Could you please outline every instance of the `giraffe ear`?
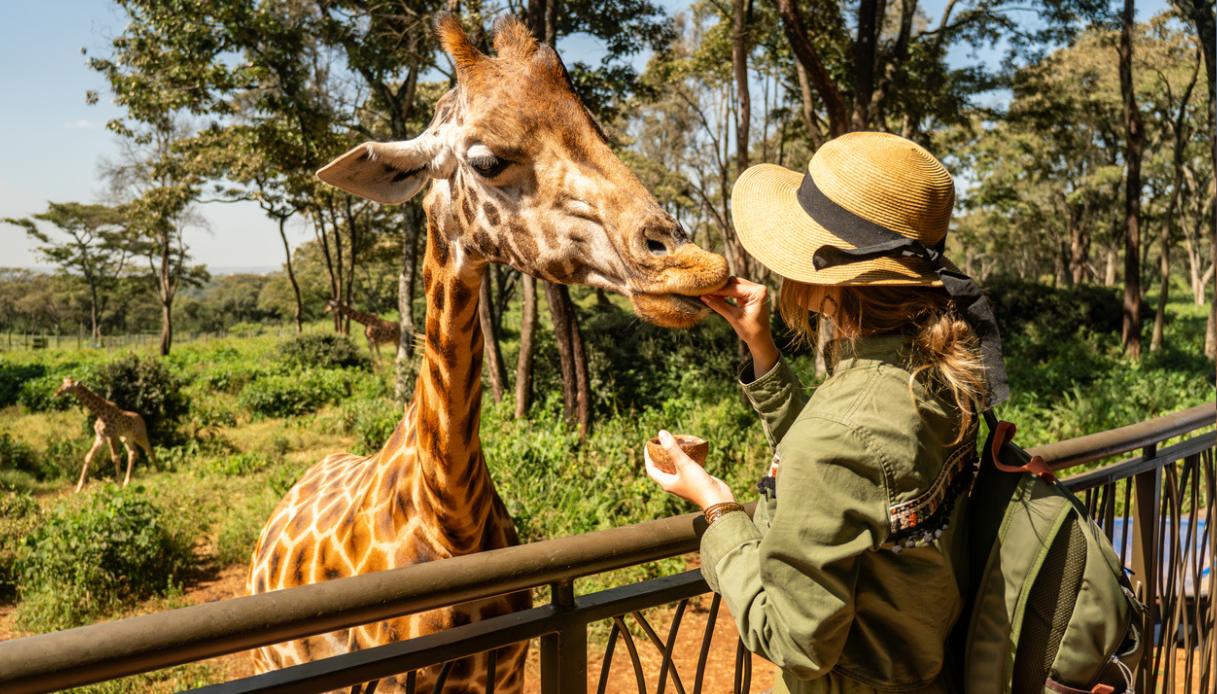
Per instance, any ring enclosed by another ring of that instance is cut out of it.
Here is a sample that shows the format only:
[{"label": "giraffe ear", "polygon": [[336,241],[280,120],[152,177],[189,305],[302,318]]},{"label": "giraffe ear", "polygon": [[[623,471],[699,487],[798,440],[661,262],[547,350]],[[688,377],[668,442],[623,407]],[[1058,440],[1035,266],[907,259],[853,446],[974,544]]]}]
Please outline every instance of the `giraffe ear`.
[{"label": "giraffe ear", "polygon": [[366,142],[348,151],[317,172],[319,178],[329,184],[364,198],[386,204],[401,204],[412,198],[430,177],[447,177],[451,171],[451,158],[439,139],[428,133],[412,140],[388,143]]}]

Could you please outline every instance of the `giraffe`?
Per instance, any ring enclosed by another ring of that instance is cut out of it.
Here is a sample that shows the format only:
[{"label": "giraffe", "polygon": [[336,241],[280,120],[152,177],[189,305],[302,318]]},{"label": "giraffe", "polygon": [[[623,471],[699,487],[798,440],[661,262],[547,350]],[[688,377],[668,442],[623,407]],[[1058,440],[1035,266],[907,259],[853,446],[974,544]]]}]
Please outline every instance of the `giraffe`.
[{"label": "giraffe", "polygon": [[401,331],[400,324],[392,321],[385,320],[374,314],[357,310],[333,299],[326,303],[324,313],[336,312],[340,315],[349,317],[364,326],[364,332],[367,340],[372,361],[372,369],[376,371],[380,358],[380,344],[385,343],[395,345],[399,344]]},{"label": "giraffe", "polygon": [[[361,144],[317,172],[322,181],[385,205],[405,203],[430,181],[423,203],[428,227],[422,274],[427,305],[421,364],[412,402],[383,448],[372,456],[330,455],[304,474],[272,514],[254,549],[248,581],[249,592],[259,593],[518,544],[516,529],[490,478],[479,439],[483,342],[476,308],[486,263],[502,263],[551,282],[584,284],[626,295],[637,316],[663,327],[688,328],[707,314],[698,296],[722,286],[728,275],[725,258],[698,248],[610,149],[606,138],[572,88],[564,66],[552,48],[538,44],[519,20],[500,19],[493,36],[494,57],[481,54],[451,15],[436,24],[441,45],[453,59],[457,84],[438,101],[431,124],[413,141]],[[405,639],[527,608],[532,602],[525,591],[261,648],[255,653],[255,669],[260,672]],[[498,650],[494,691],[521,692],[527,643]],[[485,692],[486,653],[459,661],[452,667],[444,691]],[[438,667],[418,672],[418,692],[434,686]],[[376,691],[399,691],[404,676],[379,680]]]},{"label": "giraffe", "polygon": [[122,441],[127,453],[127,469],[121,486],[126,487],[130,480],[134,461],[137,454],[136,447],[142,448],[151,463],[155,464],[155,456],[149,441],[144,420],[137,412],[121,410],[114,402],[105,399],[93,392],[84,385],[70,377],[65,378],[55,392],[56,397],[70,392],[89,410],[98,418],[94,421],[95,441],[85,457],[80,477],[74,491],[80,492],[85,482],[90,463],[102,445],[107,445],[116,470],[116,480],[121,471],[119,454],[115,443],[116,439]]}]

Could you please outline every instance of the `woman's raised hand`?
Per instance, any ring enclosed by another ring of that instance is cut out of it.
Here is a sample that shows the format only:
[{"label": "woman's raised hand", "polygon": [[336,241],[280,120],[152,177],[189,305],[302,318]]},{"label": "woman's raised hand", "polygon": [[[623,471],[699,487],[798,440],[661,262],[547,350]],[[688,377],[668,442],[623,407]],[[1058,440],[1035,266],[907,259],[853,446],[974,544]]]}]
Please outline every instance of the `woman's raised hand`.
[{"label": "woman's raised hand", "polygon": [[[758,377],[768,372],[777,362],[780,354],[772,337],[770,323],[770,311],[767,287],[739,277],[731,277],[722,288],[700,297],[705,304],[724,317],[742,341],[748,346],[754,360],[754,374]],[[735,299],[733,304],[727,299]]]}]

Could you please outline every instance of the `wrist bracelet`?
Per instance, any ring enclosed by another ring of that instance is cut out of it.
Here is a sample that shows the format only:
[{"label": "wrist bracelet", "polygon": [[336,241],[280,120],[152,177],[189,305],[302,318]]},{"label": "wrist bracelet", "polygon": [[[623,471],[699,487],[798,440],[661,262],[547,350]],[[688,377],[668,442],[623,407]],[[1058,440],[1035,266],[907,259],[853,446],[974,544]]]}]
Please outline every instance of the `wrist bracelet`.
[{"label": "wrist bracelet", "polygon": [[725,514],[736,511],[743,511],[744,507],[739,503],[731,501],[712,504],[703,511],[708,526],[711,525]]}]

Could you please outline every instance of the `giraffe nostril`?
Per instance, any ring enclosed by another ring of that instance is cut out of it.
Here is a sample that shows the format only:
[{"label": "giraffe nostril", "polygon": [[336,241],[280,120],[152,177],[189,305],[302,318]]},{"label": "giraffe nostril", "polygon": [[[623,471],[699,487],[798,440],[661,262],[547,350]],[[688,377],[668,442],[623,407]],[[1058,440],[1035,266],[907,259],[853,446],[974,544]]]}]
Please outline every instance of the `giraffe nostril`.
[{"label": "giraffe nostril", "polygon": [[655,239],[646,239],[646,245],[651,254],[657,256],[663,256],[668,254],[669,250],[665,244]]}]

